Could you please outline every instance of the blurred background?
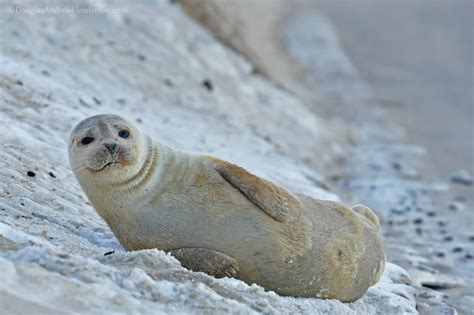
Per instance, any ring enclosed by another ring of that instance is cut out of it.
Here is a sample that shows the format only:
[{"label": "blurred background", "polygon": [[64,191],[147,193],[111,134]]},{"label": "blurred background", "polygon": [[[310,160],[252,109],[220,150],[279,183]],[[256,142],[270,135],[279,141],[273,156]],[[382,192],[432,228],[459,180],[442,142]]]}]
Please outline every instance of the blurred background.
[{"label": "blurred background", "polygon": [[362,1],[316,1],[313,5],[330,18],[338,32],[342,45],[359,71],[362,77],[369,82],[380,106],[383,106],[389,118],[401,124],[405,129],[410,142],[424,145],[428,150],[437,175],[446,178],[456,170],[465,169],[473,173],[474,154],[473,127],[473,22],[474,2],[461,0],[449,1],[442,0],[424,1]]}]

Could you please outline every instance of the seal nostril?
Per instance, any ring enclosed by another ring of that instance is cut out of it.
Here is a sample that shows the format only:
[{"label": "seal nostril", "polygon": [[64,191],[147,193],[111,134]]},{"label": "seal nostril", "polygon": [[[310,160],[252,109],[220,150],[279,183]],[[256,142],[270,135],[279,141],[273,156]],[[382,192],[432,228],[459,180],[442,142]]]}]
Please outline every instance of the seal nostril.
[{"label": "seal nostril", "polygon": [[116,149],[117,144],[115,143],[105,143],[104,145],[110,153],[114,153]]}]

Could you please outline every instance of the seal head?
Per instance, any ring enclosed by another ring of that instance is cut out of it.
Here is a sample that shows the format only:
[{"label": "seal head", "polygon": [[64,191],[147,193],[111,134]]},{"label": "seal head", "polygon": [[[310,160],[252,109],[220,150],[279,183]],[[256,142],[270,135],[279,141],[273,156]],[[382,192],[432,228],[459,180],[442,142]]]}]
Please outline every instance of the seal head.
[{"label": "seal head", "polygon": [[141,154],[145,150],[146,144],[143,140],[144,138],[136,127],[130,122],[116,115],[104,114],[90,117],[80,122],[72,131],[69,141],[69,158],[74,172],[80,182],[88,182],[92,179],[97,184],[111,184],[120,182],[128,179],[134,176],[138,171],[145,154]]}]

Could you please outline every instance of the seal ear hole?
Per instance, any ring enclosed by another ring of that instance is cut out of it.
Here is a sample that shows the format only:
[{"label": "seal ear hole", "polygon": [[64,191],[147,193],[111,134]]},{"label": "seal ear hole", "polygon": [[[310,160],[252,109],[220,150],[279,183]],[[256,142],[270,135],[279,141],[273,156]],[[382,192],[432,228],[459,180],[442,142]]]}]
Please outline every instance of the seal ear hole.
[{"label": "seal ear hole", "polygon": [[123,129],[119,131],[118,135],[122,138],[128,138],[129,136],[129,131],[125,129]]},{"label": "seal ear hole", "polygon": [[90,144],[91,143],[95,140],[93,137],[84,137],[83,139],[82,137],[81,144],[86,145]]}]

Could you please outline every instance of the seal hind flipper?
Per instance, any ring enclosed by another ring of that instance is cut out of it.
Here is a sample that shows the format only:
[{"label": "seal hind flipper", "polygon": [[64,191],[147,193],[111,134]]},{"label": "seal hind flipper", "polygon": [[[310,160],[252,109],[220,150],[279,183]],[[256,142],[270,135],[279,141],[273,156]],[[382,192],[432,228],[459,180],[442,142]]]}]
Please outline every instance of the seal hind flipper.
[{"label": "seal hind flipper", "polygon": [[362,215],[368,219],[378,230],[381,230],[380,224],[379,220],[377,216],[371,209],[366,206],[360,204],[353,206],[351,209],[358,213]]},{"label": "seal hind flipper", "polygon": [[211,157],[205,157],[212,162],[213,167],[226,181],[239,190],[251,201],[271,217],[280,222],[287,222],[292,221],[302,213],[302,204],[293,194],[265,179],[259,177],[251,173],[239,166],[226,161]]},{"label": "seal hind flipper", "polygon": [[233,258],[220,252],[201,248],[182,248],[171,250],[168,252],[173,256],[186,268],[196,272],[204,272],[217,278],[228,277],[233,277],[237,274],[239,269],[238,262]]}]

